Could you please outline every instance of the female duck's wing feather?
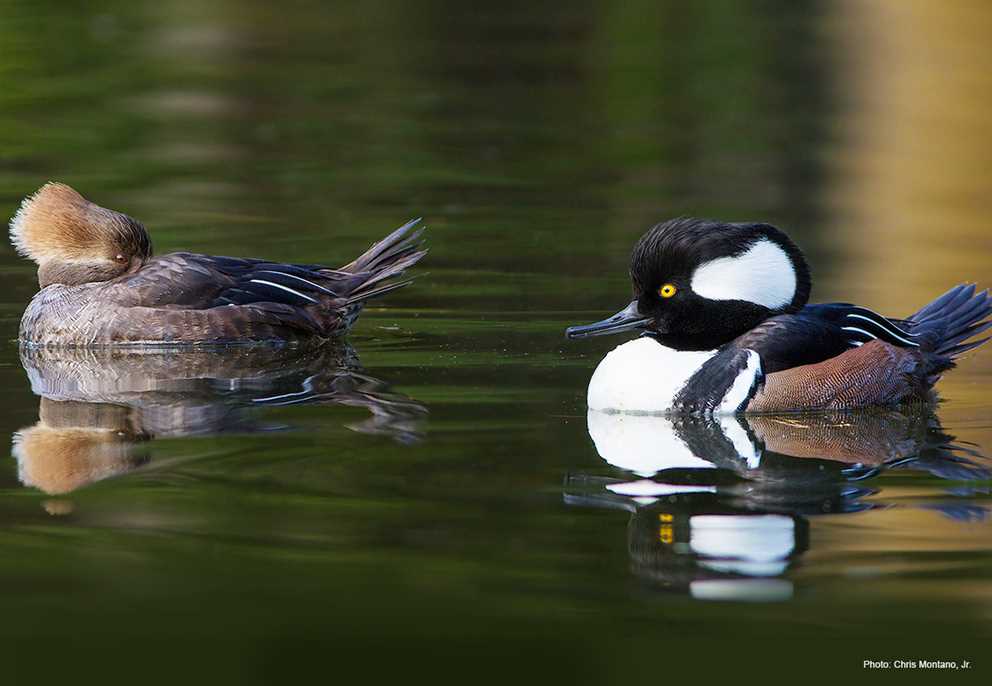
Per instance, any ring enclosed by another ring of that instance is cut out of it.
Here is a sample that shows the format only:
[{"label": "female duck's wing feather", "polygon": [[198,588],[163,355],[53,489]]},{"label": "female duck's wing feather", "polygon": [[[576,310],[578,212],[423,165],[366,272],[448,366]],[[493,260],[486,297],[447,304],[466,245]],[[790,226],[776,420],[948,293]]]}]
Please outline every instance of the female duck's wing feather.
[{"label": "female duck's wing feather", "polygon": [[101,332],[101,337],[120,342],[151,341],[166,343],[254,340],[292,340],[311,336],[331,337],[345,332],[358,313],[360,306],[349,304],[347,293],[360,284],[366,275],[350,274],[333,270],[320,271],[302,266],[248,259],[211,256],[187,253],[174,253],[150,259],[136,272],[104,284],[100,300],[121,307],[121,317],[105,317],[106,331]]},{"label": "female duck's wing feather", "polygon": [[293,306],[321,305],[326,308],[338,308],[345,305],[348,293],[362,281],[362,275],[292,264],[282,264],[259,260],[184,253],[173,253],[149,259],[137,272],[114,281],[111,295],[117,303],[129,306],[160,307],[178,307],[201,309],[226,305],[245,305],[264,302],[280,303]]},{"label": "female duck's wing feather", "polygon": [[122,310],[121,317],[103,317],[103,328],[92,335],[102,340],[176,342],[293,339],[312,336],[329,337],[345,334],[358,315],[365,301],[406,285],[411,281],[398,279],[427,253],[422,247],[421,232],[413,230],[419,219],[399,228],[340,270],[318,265],[276,263],[263,260],[203,255],[190,253],[174,253],[150,259],[135,273],[101,284],[100,302],[113,304]]},{"label": "female duck's wing feather", "polygon": [[249,305],[259,303],[278,303],[298,307],[319,306],[324,309],[342,309],[406,285],[410,281],[394,281],[426,254],[422,239],[423,230],[415,230],[420,220],[414,219],[374,244],[363,254],[340,270],[314,264],[288,264],[256,259],[216,256],[179,252],[149,259],[138,271],[115,280],[106,295],[128,306],[206,308],[229,305]]}]

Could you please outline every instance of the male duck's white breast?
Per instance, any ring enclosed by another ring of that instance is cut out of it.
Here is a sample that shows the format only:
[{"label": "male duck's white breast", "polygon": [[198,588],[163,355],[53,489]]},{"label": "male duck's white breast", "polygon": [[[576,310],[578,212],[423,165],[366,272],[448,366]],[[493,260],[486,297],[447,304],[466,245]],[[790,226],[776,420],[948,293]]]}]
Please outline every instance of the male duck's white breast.
[{"label": "male duck's white breast", "polygon": [[650,337],[642,337],[623,344],[608,353],[595,370],[588,388],[587,405],[592,410],[623,412],[662,413],[671,409],[673,400],[689,379],[717,351],[679,351],[666,347]]},{"label": "male duck's white breast", "polygon": [[[693,388],[687,386],[693,376],[718,351],[679,351],[666,347],[651,337],[643,337],[619,346],[608,354],[597,367],[589,384],[587,402],[589,409],[610,412],[650,414],[663,414],[673,409],[674,399],[684,388],[692,398]],[[760,355],[752,350],[745,350],[747,357],[746,365],[734,373],[721,397],[712,406],[714,415],[733,414],[744,409],[762,375]]]}]

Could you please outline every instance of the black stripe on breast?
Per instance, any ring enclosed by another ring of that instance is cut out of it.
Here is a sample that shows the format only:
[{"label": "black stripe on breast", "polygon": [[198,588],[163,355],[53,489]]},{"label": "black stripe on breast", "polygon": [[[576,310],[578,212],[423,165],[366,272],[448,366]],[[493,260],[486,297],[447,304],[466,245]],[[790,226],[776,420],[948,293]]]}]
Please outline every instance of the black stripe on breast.
[{"label": "black stripe on breast", "polygon": [[[745,373],[750,359],[750,355],[756,352],[729,344],[704,363],[689,379],[673,400],[673,407],[677,412],[686,413],[711,414],[720,406],[740,374]],[[759,368],[756,380],[748,390],[739,407],[745,406],[763,384],[763,374]]]},{"label": "black stripe on breast", "polygon": [[[677,435],[694,455],[710,462],[720,468],[739,472],[748,470],[746,458],[741,455],[718,421],[711,416],[692,415],[672,418],[673,427]],[[735,421],[746,433],[753,446],[757,446],[759,442],[755,438],[748,424],[740,419],[730,417],[728,421]]]}]

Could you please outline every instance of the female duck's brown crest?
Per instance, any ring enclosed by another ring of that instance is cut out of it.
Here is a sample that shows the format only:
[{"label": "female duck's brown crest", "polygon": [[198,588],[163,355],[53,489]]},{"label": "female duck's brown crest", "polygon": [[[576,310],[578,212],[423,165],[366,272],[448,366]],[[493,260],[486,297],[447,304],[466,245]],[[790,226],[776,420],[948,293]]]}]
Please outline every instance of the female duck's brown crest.
[{"label": "female duck's brown crest", "polygon": [[54,283],[70,285],[114,278],[138,266],[152,254],[151,242],[143,225],[129,216],[103,208],[87,200],[68,185],[50,182],[25,199],[10,223],[10,239],[17,252],[39,264],[39,281],[42,287]]}]

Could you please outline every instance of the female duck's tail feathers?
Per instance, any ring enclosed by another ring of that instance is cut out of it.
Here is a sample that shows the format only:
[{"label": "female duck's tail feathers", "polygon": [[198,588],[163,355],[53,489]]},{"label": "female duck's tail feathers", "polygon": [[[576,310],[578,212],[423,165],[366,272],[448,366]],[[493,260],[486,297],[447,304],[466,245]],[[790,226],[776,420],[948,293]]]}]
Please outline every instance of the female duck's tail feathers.
[{"label": "female duck's tail feathers", "polygon": [[415,264],[427,254],[422,238],[423,229],[413,230],[422,220],[418,218],[407,223],[370,247],[366,252],[340,270],[352,274],[354,286],[346,293],[348,306],[379,296],[410,284],[412,279],[384,283],[388,280],[401,277],[407,269]]},{"label": "female duck's tail feathers", "polygon": [[904,326],[917,340],[927,362],[928,382],[935,383],[941,373],[953,367],[957,357],[986,343],[992,336],[969,340],[992,328],[992,300],[987,289],[976,294],[975,284],[963,284],[955,287],[926,306],[903,322]]},{"label": "female duck's tail feathers", "polygon": [[413,230],[423,219],[417,218],[408,222],[371,246],[368,250],[346,266],[342,267],[341,271],[356,273],[368,271],[375,271],[378,266],[388,263],[394,258],[415,252],[422,246],[421,237],[424,229]]}]

